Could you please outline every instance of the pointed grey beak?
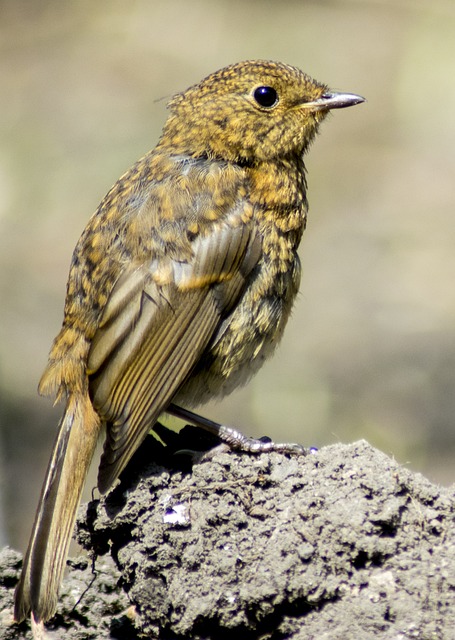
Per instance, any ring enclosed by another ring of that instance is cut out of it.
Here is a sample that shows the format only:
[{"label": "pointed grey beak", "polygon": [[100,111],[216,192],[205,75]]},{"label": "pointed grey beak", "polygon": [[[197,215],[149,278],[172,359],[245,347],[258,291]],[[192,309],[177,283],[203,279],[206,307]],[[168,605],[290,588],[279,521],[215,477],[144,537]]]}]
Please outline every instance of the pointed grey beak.
[{"label": "pointed grey beak", "polygon": [[328,110],[349,107],[360,103],[365,102],[365,98],[355,94],[345,93],[327,92],[318,99],[314,101],[301,104],[302,107],[310,107],[317,110]]}]

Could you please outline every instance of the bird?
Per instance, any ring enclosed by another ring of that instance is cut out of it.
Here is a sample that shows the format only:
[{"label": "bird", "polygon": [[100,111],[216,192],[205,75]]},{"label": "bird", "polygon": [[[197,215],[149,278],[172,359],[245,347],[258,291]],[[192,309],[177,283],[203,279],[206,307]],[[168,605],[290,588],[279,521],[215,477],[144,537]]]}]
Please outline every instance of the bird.
[{"label": "bird", "polygon": [[102,495],[110,489],[162,413],[174,414],[212,431],[232,447],[252,453],[273,450],[303,452],[302,446],[250,439],[233,428],[213,422],[190,411],[212,398],[225,396],[248,381],[273,353],[282,335],[299,288],[301,268],[297,250],[306,224],[308,204],[304,157],[327,113],[364,102],[364,98],[355,94],[335,92],[292,65],[266,60],[250,60],[229,65],[172,97],[168,104],[169,114],[158,143],[114,184],[90,219],[75,248],[68,277],[62,327],[51,347],[48,363],[39,384],[39,392],[65,402],[15,596],[14,617],[18,623],[30,616],[35,637],[41,637],[45,623],[54,615],[81,492],[99,438],[104,434],[104,449],[99,463],[98,488]]}]

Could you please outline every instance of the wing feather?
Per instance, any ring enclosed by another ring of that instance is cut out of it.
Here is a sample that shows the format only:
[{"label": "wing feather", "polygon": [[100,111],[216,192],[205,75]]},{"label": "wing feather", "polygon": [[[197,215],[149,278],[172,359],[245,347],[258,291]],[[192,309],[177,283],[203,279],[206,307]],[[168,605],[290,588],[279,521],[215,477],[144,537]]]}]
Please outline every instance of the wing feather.
[{"label": "wing feather", "polygon": [[199,359],[222,321],[243,290],[247,277],[259,259],[260,241],[255,234],[252,226],[219,224],[209,235],[196,238],[192,244],[192,259],[180,261],[163,258],[125,269],[109,299],[100,324],[92,343],[88,364],[91,397],[95,408],[107,425],[107,435],[99,473],[98,484],[100,491],[105,492],[121,472],[160,414],[164,411]]}]

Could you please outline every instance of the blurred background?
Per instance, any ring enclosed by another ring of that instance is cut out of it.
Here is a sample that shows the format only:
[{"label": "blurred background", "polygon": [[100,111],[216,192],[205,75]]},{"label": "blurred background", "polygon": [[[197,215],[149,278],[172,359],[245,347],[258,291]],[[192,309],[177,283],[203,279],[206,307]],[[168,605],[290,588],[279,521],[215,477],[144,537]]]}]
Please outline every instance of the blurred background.
[{"label": "blurred background", "polygon": [[308,157],[310,216],[301,251],[304,272],[300,296],[278,354],[246,388],[202,411],[209,417],[238,426],[248,433],[319,446],[364,438],[405,465],[440,483],[453,483],[455,392],[455,80],[455,3],[451,0],[266,1],[218,0],[96,0],[3,0],[0,4],[0,502],[0,542],[24,549],[61,408],[37,396],[36,388],[52,340],[61,325],[66,279],[72,250],[92,211],[118,176],[156,143],[166,116],[166,98],[226,64],[249,58],[275,59],[294,64],[335,89],[363,94],[369,102],[331,115]]}]

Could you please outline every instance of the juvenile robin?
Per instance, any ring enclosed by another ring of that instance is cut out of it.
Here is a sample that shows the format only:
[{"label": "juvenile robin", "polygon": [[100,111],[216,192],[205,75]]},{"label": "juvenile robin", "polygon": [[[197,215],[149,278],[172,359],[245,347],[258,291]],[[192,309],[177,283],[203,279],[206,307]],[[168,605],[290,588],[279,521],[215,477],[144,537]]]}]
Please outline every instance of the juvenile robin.
[{"label": "juvenile robin", "polygon": [[274,351],[282,335],[300,284],[300,262],[296,252],[305,226],[307,207],[304,155],[329,110],[351,106],[365,100],[357,95],[333,92],[292,66],[270,61],[248,61],[225,67],[170,100],[170,113],[157,146],[123,175],[107,194],[88,223],[74,251],[68,281],[62,329],[54,341],[47,366],[39,385],[40,394],[55,394],[66,403],[46,475],[20,580],[15,596],[15,619],[20,622],[31,613],[35,637],[42,633],[43,623],[53,616],[83,484],[100,434],[106,432],[104,448],[99,467],[98,488],[102,494],[109,490],[163,411],[181,416],[215,432],[232,446],[249,452],[274,449],[300,451],[301,447],[253,440],[232,429],[204,419],[187,410],[217,396],[224,396],[247,381]]}]

